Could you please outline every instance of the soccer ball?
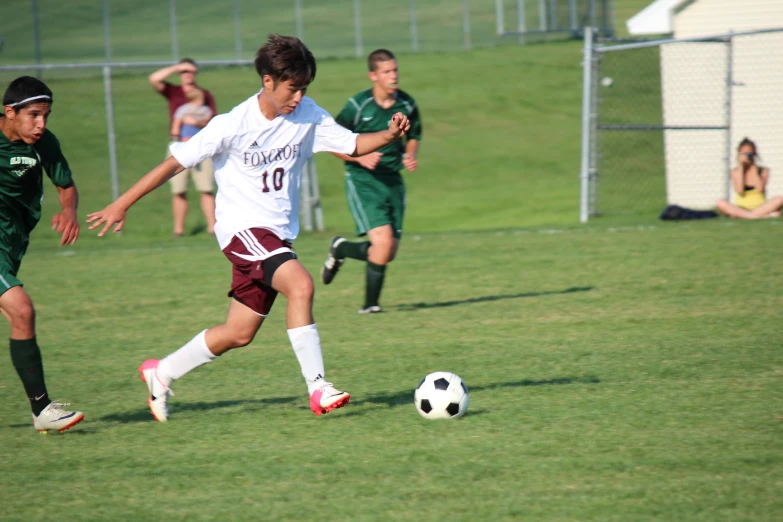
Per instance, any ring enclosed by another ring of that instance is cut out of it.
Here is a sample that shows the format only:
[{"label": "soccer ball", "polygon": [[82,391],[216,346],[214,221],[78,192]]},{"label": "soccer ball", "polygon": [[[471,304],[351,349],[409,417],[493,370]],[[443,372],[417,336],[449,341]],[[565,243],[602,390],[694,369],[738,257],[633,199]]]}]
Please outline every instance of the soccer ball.
[{"label": "soccer ball", "polygon": [[428,375],[421,381],[414,394],[414,403],[419,414],[426,419],[447,419],[461,417],[468,410],[469,396],[468,388],[458,375],[448,372],[435,372]]}]

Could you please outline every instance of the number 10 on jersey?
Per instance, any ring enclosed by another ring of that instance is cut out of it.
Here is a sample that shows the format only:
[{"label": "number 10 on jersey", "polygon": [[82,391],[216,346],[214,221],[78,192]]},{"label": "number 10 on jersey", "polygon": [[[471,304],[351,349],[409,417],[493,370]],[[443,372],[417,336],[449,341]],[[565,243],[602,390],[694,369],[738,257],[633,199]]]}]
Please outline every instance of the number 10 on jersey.
[{"label": "number 10 on jersey", "polygon": [[268,183],[268,178],[272,177],[269,181],[271,181],[273,189],[277,191],[281,190],[283,186],[283,177],[286,171],[281,167],[273,169],[271,177],[268,171],[264,171],[261,177],[263,185],[263,192],[270,192],[269,184]]}]

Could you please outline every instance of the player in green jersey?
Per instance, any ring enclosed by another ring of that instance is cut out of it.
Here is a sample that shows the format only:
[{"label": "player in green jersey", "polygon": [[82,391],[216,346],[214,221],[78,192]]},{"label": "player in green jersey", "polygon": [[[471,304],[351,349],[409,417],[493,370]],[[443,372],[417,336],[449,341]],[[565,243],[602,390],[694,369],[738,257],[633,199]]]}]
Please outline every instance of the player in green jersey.
[{"label": "player in green jersey", "polygon": [[78,195],[68,164],[61,151],[58,140],[46,127],[52,104],[52,92],[44,83],[33,77],[25,76],[12,81],[3,96],[3,113],[0,117],[0,310],[10,324],[10,346],[11,358],[29,398],[33,414],[33,425],[40,432],[51,430],[65,431],[84,419],[82,413],[63,409],[67,404],[50,401],[45,383],[41,353],[36,340],[34,307],[17,274],[28,245],[29,235],[40,219],[43,194],[43,171],[57,187],[62,212],[53,215],[52,227],[61,235],[61,246],[76,243],[80,229],[77,216]]},{"label": "player in green jersey", "polygon": [[379,48],[368,56],[369,77],[374,86],[350,98],[335,120],[354,132],[374,132],[386,129],[393,114],[401,112],[408,116],[411,126],[404,143],[400,140],[367,155],[356,157],[332,153],[345,161],[345,174],[348,203],[355,222],[357,235],[367,237],[369,241],[351,242],[340,236],[333,238],[328,256],[321,271],[321,279],[324,284],[330,284],[347,257],[366,262],[366,285],[365,302],[359,313],[376,313],[382,311],[379,302],[387,264],[394,259],[399,248],[405,205],[405,185],[400,171],[404,168],[412,172],[417,168],[417,155],[422,132],[422,125],[416,103],[412,97],[398,88],[398,64],[392,52]]}]

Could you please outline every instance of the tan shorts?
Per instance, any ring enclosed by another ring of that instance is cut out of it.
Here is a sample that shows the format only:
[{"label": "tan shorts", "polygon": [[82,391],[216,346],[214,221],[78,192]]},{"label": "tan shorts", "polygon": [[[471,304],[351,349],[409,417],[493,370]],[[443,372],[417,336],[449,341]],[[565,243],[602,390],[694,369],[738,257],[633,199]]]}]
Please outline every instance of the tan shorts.
[{"label": "tan shorts", "polygon": [[[171,193],[175,195],[188,193],[189,179],[192,178],[197,191],[204,193],[212,193],[214,190],[214,166],[211,158],[207,158],[201,163],[191,168],[186,169],[182,172],[170,179]],[[171,156],[170,152],[167,147],[167,158]]]}]

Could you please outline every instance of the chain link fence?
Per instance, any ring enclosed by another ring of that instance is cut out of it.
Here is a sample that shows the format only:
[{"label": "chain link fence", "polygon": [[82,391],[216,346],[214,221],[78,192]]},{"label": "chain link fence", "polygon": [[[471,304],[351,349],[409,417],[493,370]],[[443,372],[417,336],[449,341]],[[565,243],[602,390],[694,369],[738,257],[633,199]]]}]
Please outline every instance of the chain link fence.
[{"label": "chain link fence", "polygon": [[[719,198],[733,199],[729,177],[731,166],[736,164],[736,146],[744,136],[754,139],[770,165],[783,165],[783,151],[778,145],[783,139],[780,122],[783,117],[783,105],[778,94],[783,88],[783,57],[779,51],[783,42],[783,29],[687,39],[674,39],[626,44],[595,44],[592,37],[585,41],[585,79],[583,95],[582,222],[593,216],[618,214],[656,216],[668,203],[696,209],[713,208]],[[772,178],[767,194],[783,194],[783,179]]]},{"label": "chain link fence", "polygon": [[[0,18],[0,83],[5,85],[18,75],[31,74],[50,82],[78,82],[81,94],[78,100],[83,105],[74,121],[90,126],[89,136],[97,133],[103,119],[103,136],[92,145],[91,165],[104,149],[98,142],[108,143],[109,188],[99,187],[116,198],[125,184],[118,170],[131,158],[144,153],[144,138],[125,139],[121,122],[160,114],[160,101],[154,96],[130,106],[124,94],[148,88],[145,76],[186,56],[197,60],[202,71],[225,66],[251,67],[254,53],[270,33],[296,35],[306,43],[318,59],[334,57],[365,57],[373,48],[388,47],[396,53],[461,51],[475,48],[526,44],[551,38],[578,37],[585,21],[603,27],[601,35],[613,35],[613,0],[331,0],[327,2],[320,0],[149,0],[4,0],[2,13],[14,15]],[[304,229],[323,226],[315,167],[309,164],[303,182]],[[65,105],[58,105],[58,115],[71,110]]]},{"label": "chain link fence", "polygon": [[519,42],[510,36],[527,34],[531,42],[552,35],[576,36],[585,24],[601,27],[601,35],[608,37],[613,35],[613,0],[329,0],[266,0],[262,2],[251,0],[127,0],[4,0],[3,12],[14,13],[13,23],[0,23],[0,40],[4,41],[0,58],[3,64],[44,64],[107,61],[146,61],[177,60],[186,55],[199,60],[249,60],[269,33],[295,35],[307,43],[317,57],[362,57],[377,47],[389,47],[400,53],[415,52],[442,52],[493,46]]}]

